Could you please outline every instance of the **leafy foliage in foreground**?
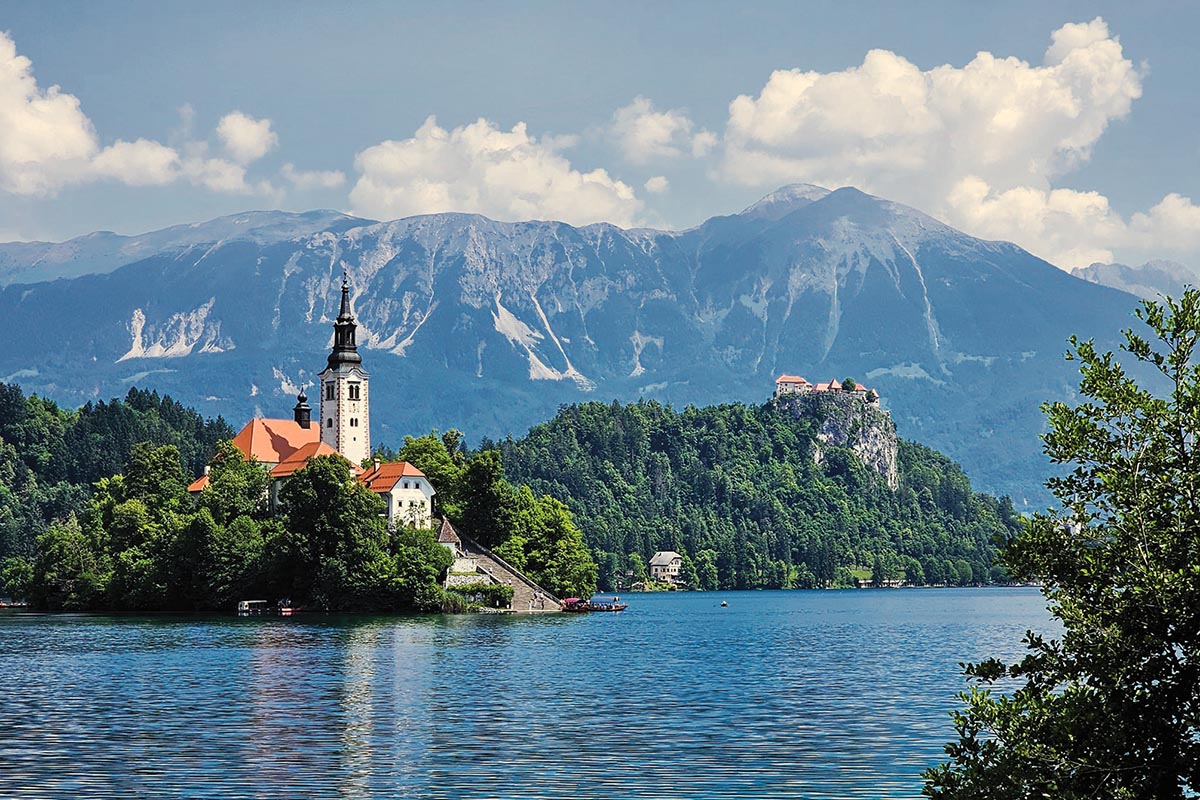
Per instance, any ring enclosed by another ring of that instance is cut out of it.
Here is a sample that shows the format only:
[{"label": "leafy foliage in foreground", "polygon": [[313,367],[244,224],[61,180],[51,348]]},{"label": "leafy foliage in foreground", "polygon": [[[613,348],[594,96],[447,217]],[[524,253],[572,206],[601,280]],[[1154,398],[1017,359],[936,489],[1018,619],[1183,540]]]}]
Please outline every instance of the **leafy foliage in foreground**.
[{"label": "leafy foliage in foreground", "polygon": [[[1044,581],[1051,609],[1065,629],[1062,641],[1048,641],[1030,632],[1026,639],[1027,655],[1012,665],[994,659],[965,667],[974,684],[954,722],[959,739],[945,747],[950,760],[926,772],[925,795],[935,798],[1186,798],[1200,790],[1200,450],[1200,366],[1195,362],[1200,335],[1200,292],[1188,289],[1180,299],[1144,303],[1137,316],[1153,331],[1151,340],[1127,330],[1124,350],[1165,377],[1169,392],[1160,397],[1137,383],[1111,353],[1098,353],[1091,341],[1073,340],[1068,358],[1080,363],[1082,403],[1047,405],[1050,430],[1044,441],[1052,461],[1070,467],[1070,472],[1047,483],[1062,505],[1059,511],[1036,516],[1006,546],[1002,557],[1016,576]],[[992,691],[997,681],[1016,682],[1020,687],[1005,697]]]},{"label": "leafy foliage in foreground", "polygon": [[777,412],[774,406],[726,405],[679,410],[654,402],[565,406],[553,420],[533,428],[526,437],[498,444],[510,475],[536,492],[564,499],[601,564],[600,583],[613,590],[645,578],[647,561],[656,550],[674,550],[684,555],[684,579],[694,588],[781,588],[850,585],[857,574],[916,583],[984,583],[1004,577],[992,563],[995,537],[1009,537],[1018,524],[1011,502],[972,492],[965,474],[945,457],[916,443],[899,442],[900,488],[894,493],[848,449],[826,447],[820,465],[814,461],[815,421]]}]

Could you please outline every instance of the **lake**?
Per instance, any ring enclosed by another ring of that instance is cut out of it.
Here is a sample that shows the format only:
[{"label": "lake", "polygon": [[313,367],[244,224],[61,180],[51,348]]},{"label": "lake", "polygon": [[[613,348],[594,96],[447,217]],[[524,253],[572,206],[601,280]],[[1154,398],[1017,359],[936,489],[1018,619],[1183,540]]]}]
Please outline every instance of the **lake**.
[{"label": "lake", "polygon": [[859,590],[622,595],[631,607],[619,615],[381,617],[304,615],[289,619],[134,618],[6,613],[0,616],[0,797],[525,798],[776,798],[919,797],[921,769],[937,761],[953,730],[947,715],[964,684],[957,662],[1017,655],[1026,629],[1054,632],[1041,595],[1034,589]]}]

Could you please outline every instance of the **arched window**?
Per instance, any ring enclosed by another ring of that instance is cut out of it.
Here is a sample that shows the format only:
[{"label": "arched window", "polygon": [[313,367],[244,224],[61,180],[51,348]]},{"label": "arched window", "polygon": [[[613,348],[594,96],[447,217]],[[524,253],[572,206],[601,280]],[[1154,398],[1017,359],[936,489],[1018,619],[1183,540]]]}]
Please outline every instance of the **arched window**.
[{"label": "arched window", "polygon": [[333,422],[332,418],[328,418],[327,421],[327,428],[332,428],[333,426]]},{"label": "arched window", "polygon": [[326,383],[325,388],[325,399],[331,401],[335,399],[335,385],[333,381]]}]

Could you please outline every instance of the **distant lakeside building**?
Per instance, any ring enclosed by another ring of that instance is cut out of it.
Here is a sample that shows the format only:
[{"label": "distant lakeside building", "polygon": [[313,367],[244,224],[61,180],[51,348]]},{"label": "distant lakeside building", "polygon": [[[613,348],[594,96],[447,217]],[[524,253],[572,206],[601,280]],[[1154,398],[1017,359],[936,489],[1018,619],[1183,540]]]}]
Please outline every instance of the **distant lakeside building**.
[{"label": "distant lakeside building", "polygon": [[[319,417],[314,424],[306,393],[301,389],[291,419],[256,418],[249,421],[232,440],[247,461],[254,460],[267,469],[271,478],[270,499],[273,508],[277,507],[282,482],[305,466],[313,457],[339,455],[348,461],[358,481],[385,500],[387,524],[426,528],[432,525],[432,500],[436,491],[423,472],[407,462],[385,463],[367,461],[371,455],[369,428],[370,411],[369,374],[363,367],[356,343],[356,322],[351,312],[348,281],[343,278],[339,315],[334,324],[334,343],[325,368],[319,375]],[[207,472],[188,487],[189,492],[201,492],[208,484]]]},{"label": "distant lakeside building", "polygon": [[649,577],[654,581],[673,585],[678,583],[682,566],[682,555],[674,551],[657,551],[651,558],[649,564]]}]

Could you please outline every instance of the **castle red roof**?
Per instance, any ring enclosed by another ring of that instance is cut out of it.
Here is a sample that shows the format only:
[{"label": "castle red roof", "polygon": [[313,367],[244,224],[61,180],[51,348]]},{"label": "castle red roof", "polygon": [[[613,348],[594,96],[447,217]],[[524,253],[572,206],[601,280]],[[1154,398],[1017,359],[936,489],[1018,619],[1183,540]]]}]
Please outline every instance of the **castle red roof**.
[{"label": "castle red roof", "polygon": [[784,383],[797,383],[806,384],[809,382],[801,376],[782,374],[776,381],[777,384]]},{"label": "castle red roof", "polygon": [[197,493],[206,488],[209,484],[209,476],[206,474],[201,476],[194,481],[186,488],[189,493]]},{"label": "castle red roof", "polygon": [[390,492],[401,478],[414,477],[426,477],[422,471],[407,462],[390,462],[378,464],[360,477],[361,482],[374,492],[383,494]]}]

